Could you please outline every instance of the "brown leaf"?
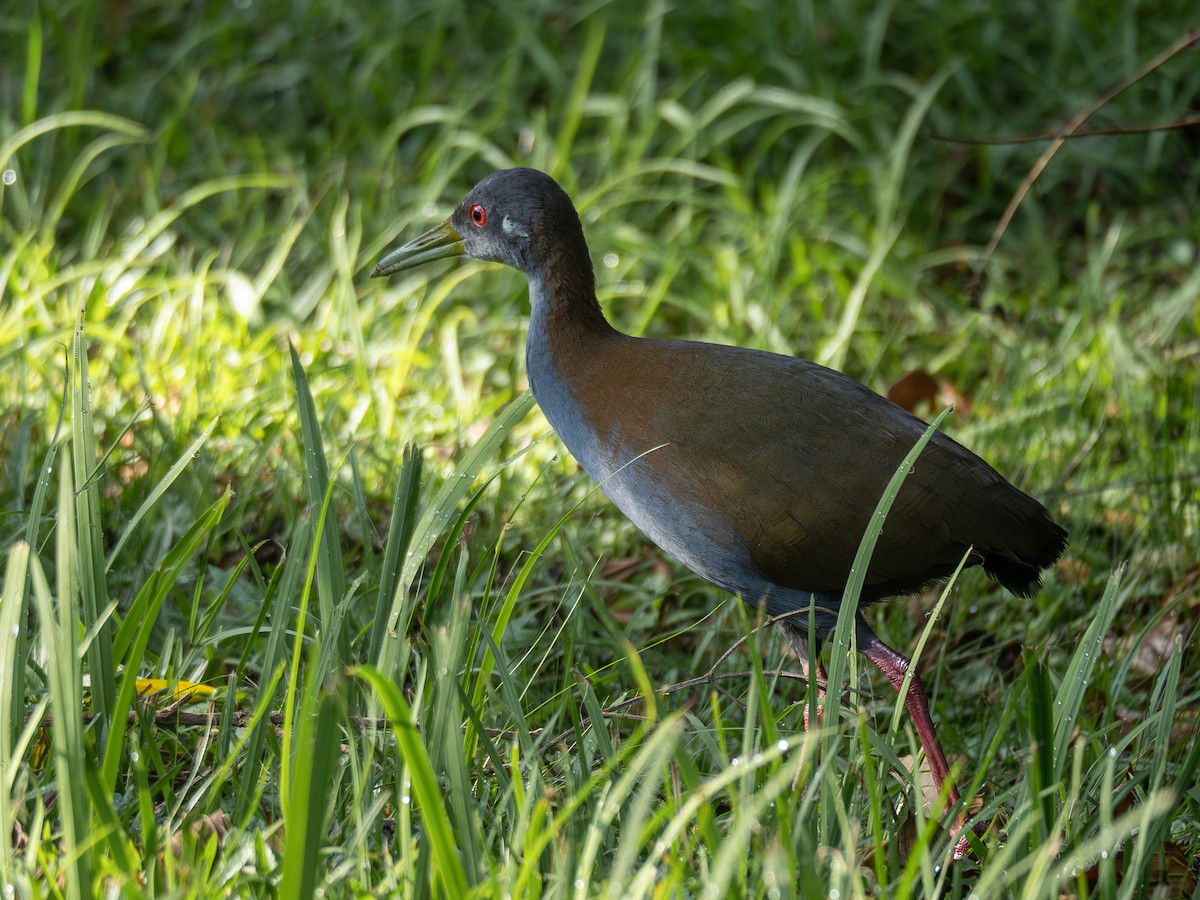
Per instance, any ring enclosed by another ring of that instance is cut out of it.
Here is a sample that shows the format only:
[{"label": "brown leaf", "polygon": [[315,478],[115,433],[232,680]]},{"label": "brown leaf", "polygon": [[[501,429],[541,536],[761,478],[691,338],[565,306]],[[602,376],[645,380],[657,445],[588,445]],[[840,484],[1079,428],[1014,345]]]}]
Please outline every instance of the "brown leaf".
[{"label": "brown leaf", "polygon": [[1133,644],[1138,638],[1138,633],[1106,637],[1103,646],[1105,655],[1116,658],[1123,658],[1132,653],[1129,665],[1131,671],[1142,676],[1153,676],[1158,674],[1174,652],[1177,637],[1185,639],[1189,628],[1179,621],[1173,612],[1163,616],[1134,648]]},{"label": "brown leaf", "polygon": [[925,404],[930,411],[934,408],[939,392],[938,382],[932,375],[923,370],[918,369],[909,372],[889,387],[887,394],[887,399],[910,412],[916,413],[919,407]]},{"label": "brown leaf", "polygon": [[917,369],[911,371],[891,385],[887,393],[887,398],[903,408],[915,414],[923,407],[926,413],[931,414],[944,406],[953,407],[958,414],[963,415],[969,413],[972,404],[967,396],[958,390],[952,383],[945,379],[939,379],[924,370]]},{"label": "brown leaf", "polygon": [[[939,794],[937,785],[927,759],[922,755],[919,777],[915,779],[921,793],[922,806],[927,816],[933,815]],[[974,815],[982,808],[983,801],[981,797],[977,796],[972,798],[966,809],[967,818]],[[899,761],[911,772],[915,759],[912,755],[899,756]],[[948,760],[952,767],[957,762],[964,765],[967,761],[964,757]]]}]

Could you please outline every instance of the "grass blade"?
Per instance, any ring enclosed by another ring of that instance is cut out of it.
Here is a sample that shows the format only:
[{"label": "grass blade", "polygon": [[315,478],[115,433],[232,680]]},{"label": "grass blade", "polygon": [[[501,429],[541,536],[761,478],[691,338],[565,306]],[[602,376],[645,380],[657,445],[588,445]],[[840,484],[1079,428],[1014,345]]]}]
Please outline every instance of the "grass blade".
[{"label": "grass blade", "polygon": [[[102,767],[104,782],[109,793],[115,791],[118,779],[118,769],[123,747],[128,712],[132,707],[138,676],[142,669],[147,647],[162,605],[180,574],[182,566],[190,559],[220,522],[232,496],[232,491],[228,486],[221,497],[191,526],[161,562],[135,599],[114,643],[115,657],[123,661],[124,668],[114,709],[114,718],[109,740],[105,748]],[[125,656],[126,647],[130,647],[129,656]]]},{"label": "grass blade", "polygon": [[384,622],[389,605],[396,593],[401,571],[401,559],[407,555],[417,520],[422,457],[420,447],[407,443],[396,483],[392,506],[391,523],[385,548],[373,621],[378,625],[372,631],[368,659],[378,659],[385,632],[378,624]]},{"label": "grass blade", "polygon": [[[96,629],[87,654],[93,701],[101,721],[101,735],[107,734],[115,704],[115,671],[111,643],[111,621],[101,622],[101,613],[109,604],[103,556],[101,510],[99,486],[93,477],[96,460],[95,434],[88,368],[88,349],[85,334],[85,309],[80,308],[72,348],[72,457],[74,481],[79,487],[74,499],[76,531],[74,547],[85,629]],[[65,602],[60,592],[60,603]]]},{"label": "grass blade", "polygon": [[[345,573],[338,543],[337,519],[326,508],[329,504],[330,480],[317,413],[302,364],[294,346],[288,342],[305,458],[305,487],[309,505],[314,509],[322,509],[322,514],[316,571],[322,633],[332,626],[335,604],[340,602],[345,592]],[[348,640],[340,642],[341,660],[347,659],[349,652]]]},{"label": "grass blade", "polygon": [[455,474],[443,484],[425,510],[415,528],[393,596],[380,649],[378,666],[381,671],[392,674],[401,651],[400,645],[405,631],[409,588],[434,544],[454,515],[457,505],[469,490],[474,479],[486,463],[505,441],[516,426],[527,414],[535,402],[532,395],[528,391],[512,401],[490,426],[487,431],[465,456]]},{"label": "grass blade", "polygon": [[318,692],[310,677],[305,686],[305,696],[298,720],[295,744],[298,748],[292,781],[291,799],[286,808],[285,827],[288,840],[284,860],[280,896],[304,900],[313,896],[316,886],[318,869],[322,862],[330,800],[337,792],[338,715],[341,704],[335,683]]},{"label": "grass blade", "polygon": [[1119,590],[1125,566],[1121,565],[1113,572],[1093,618],[1072,656],[1054,702],[1054,778],[1060,778],[1065,769],[1070,746],[1070,737],[1075,727],[1092,672],[1101,655],[1104,639],[1123,601]]},{"label": "grass blade", "polygon": [[[831,643],[832,647],[828,669],[828,682],[830,686],[825,699],[825,732],[822,737],[822,757],[827,760],[834,755],[841,735],[840,722],[841,688],[848,661],[848,653],[855,644],[855,624],[859,601],[873,552],[893,502],[924,448],[950,412],[945,408],[927,428],[905,457],[890,479],[878,502],[857,550],[838,611],[838,617]],[[826,843],[833,843],[832,829],[835,823],[832,813],[835,801],[823,782],[822,807],[824,811],[822,838]]]},{"label": "grass blade", "polygon": [[[14,754],[17,736],[21,727],[24,710],[23,690],[19,690],[16,675],[24,669],[24,658],[18,655],[18,638],[24,605],[25,587],[29,576],[30,548],[23,540],[11,546],[8,555],[3,590],[0,596],[0,834],[12,834],[12,790],[20,760]],[[12,884],[12,853],[0,853],[0,883]]]},{"label": "grass blade", "polygon": [[110,572],[114,561],[118,557],[123,546],[141,521],[196,456],[201,448],[211,435],[221,416],[215,416],[197,439],[191,444],[157,484],[139,507],[125,528],[108,557],[105,567],[105,572]]},{"label": "grass blade", "polygon": [[397,746],[408,769],[432,850],[434,866],[448,897],[464,897],[468,889],[468,881],[444,806],[441,790],[412,711],[396,686],[377,669],[370,667],[356,667],[351,673],[369,683],[379,697],[386,715],[393,725]]},{"label": "grass blade", "polygon": [[[40,624],[39,631],[44,655],[48,662],[50,705],[54,720],[52,736],[64,852],[61,859],[69,898],[92,897],[91,834],[85,760],[85,736],[82,718],[83,703],[79,655],[76,641],[77,623],[70,594],[63,595],[61,582],[57,613],[40,561],[33,555],[31,562],[33,597]],[[69,545],[74,535],[70,511],[74,504],[70,471],[64,467],[60,478],[59,509],[60,554],[64,543]],[[60,559],[60,573],[64,561]]]}]

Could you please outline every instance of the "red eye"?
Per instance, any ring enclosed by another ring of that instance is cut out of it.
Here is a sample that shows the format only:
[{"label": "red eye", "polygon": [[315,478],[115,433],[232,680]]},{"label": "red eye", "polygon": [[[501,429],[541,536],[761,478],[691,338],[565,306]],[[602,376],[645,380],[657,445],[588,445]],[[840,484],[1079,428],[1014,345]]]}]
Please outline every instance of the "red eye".
[{"label": "red eye", "polygon": [[487,219],[487,211],[481,204],[474,204],[469,211],[469,215],[472,223],[478,227],[482,227],[485,223]]}]

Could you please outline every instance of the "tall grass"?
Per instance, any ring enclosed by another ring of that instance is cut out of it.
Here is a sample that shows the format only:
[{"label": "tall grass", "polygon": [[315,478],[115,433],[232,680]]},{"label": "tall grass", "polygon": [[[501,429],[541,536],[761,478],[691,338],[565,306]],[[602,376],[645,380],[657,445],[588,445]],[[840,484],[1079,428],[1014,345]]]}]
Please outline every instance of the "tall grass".
[{"label": "tall grass", "polygon": [[[1017,145],[969,147],[932,138],[1038,132],[1069,117],[1196,22],[1186,4],[927,9],[919,4],[598,5],[335,4],[194,6],[49,2],[0,14],[0,527],[4,572],[0,609],[0,831],[13,836],[0,876],[14,896],[172,895],[1094,897],[1188,896],[1196,886],[1198,425],[1200,171],[1190,130],[1095,138],[1068,144],[1025,203],[991,263],[978,304],[963,291],[989,232],[1038,149]],[[911,369],[927,370],[964,399],[943,425],[1048,504],[1073,533],[1069,556],[1032,600],[1010,598],[967,571],[940,597],[901,598],[871,611],[873,627],[892,645],[915,646],[969,815],[986,827],[959,864],[912,763],[919,751],[891,693],[847,656],[848,630],[825,652],[835,690],[824,735],[803,733],[805,694],[781,637],[648,546],[578,473],[524,391],[525,286],[517,274],[471,263],[376,284],[364,275],[386,246],[434,220],[486,171],[515,163],[551,170],[580,205],[607,314],[629,332],[733,342],[827,361],[880,390]],[[1184,115],[1200,84],[1186,53],[1105,108],[1111,122],[1151,122]],[[663,692],[704,672],[741,640],[707,680]]]}]

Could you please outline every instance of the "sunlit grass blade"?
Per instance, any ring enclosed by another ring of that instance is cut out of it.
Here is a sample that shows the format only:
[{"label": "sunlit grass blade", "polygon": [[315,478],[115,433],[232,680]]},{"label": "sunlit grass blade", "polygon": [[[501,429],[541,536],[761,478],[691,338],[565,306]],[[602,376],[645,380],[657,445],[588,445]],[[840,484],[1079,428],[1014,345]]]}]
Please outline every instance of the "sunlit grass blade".
[{"label": "sunlit grass blade", "polygon": [[[58,414],[55,427],[38,471],[33,493],[29,508],[25,531],[25,541],[32,547],[38,547],[40,543],[39,537],[42,526],[54,468],[59,459],[59,454],[63,429],[71,399],[71,383],[68,377],[63,383],[61,398],[58,405]],[[64,355],[64,371],[70,372],[70,355],[68,350]]]},{"label": "sunlit grass blade", "polygon": [[395,595],[402,567],[402,559],[406,558],[417,521],[422,465],[422,454],[420,448],[412,444],[406,444],[393,495],[391,522],[383,557],[372,628],[368,659],[377,660],[385,633],[382,623],[386,621],[389,605]]},{"label": "sunlit grass blade", "polygon": [[[1154,816],[1147,809],[1130,852],[1127,871],[1135,875],[1124,879],[1121,897],[1135,897],[1140,892],[1151,892],[1154,886],[1145,882],[1156,855],[1170,834],[1171,816]],[[1157,720],[1152,739],[1154,748],[1166,748],[1171,745],[1174,731],[1182,726],[1177,716],[1182,662],[1184,655],[1183,641],[1177,638],[1166,666],[1159,676],[1152,700],[1152,708],[1156,707]],[[1167,788],[1168,768],[1168,754],[1164,752],[1152,753],[1153,763],[1145,788],[1146,792],[1155,794],[1169,790],[1174,798],[1181,790],[1186,791],[1194,784],[1193,776],[1200,758],[1200,749],[1196,745],[1200,725],[1192,724],[1189,753],[1178,768],[1171,766],[1171,785]]]},{"label": "sunlit grass blade", "polygon": [[909,158],[918,128],[928,114],[934,99],[953,70],[947,68],[924,84],[917,93],[892,144],[887,165],[876,177],[876,219],[870,256],[846,299],[838,329],[816,356],[817,362],[839,369],[843,367],[851,338],[857,331],[869,290],[902,231],[903,217],[899,202],[905,177],[909,170]]},{"label": "sunlit grass blade", "polygon": [[[21,540],[11,547],[6,558],[3,590],[0,594],[0,834],[12,834],[12,790],[20,760],[14,752],[24,713],[23,691],[19,691],[16,676],[24,667],[25,661],[18,653],[18,639],[22,624],[30,560],[30,546]],[[4,852],[0,857],[0,880],[7,884],[12,884],[12,855]]]},{"label": "sunlit grass blade", "polygon": [[25,145],[42,136],[58,130],[89,126],[110,130],[134,139],[143,139],[147,133],[145,127],[128,119],[107,112],[92,110],[70,110],[53,114],[33,122],[11,135],[0,147],[0,169],[8,166],[14,153]]},{"label": "sunlit grass blade", "polygon": [[[62,829],[63,853],[59,862],[66,884],[66,896],[78,900],[92,896],[91,827],[86,778],[85,751],[86,745],[82,717],[83,702],[74,608],[60,596],[57,611],[39,559],[34,555],[31,559],[32,593],[39,620],[39,632],[49,675],[50,706],[54,719],[52,734],[59,813],[57,818]],[[65,470],[60,485],[60,511],[71,502],[70,480]]]},{"label": "sunlit grass blade", "polygon": [[198,438],[191,444],[157,484],[136,511],[108,556],[105,567],[106,571],[111,571],[114,560],[118,557],[123,546],[141,521],[157,502],[169,489],[186,467],[194,460],[200,449],[211,435],[221,417],[216,416],[209,423]]},{"label": "sunlit grass blade", "polygon": [[1053,689],[1050,682],[1050,676],[1038,652],[1028,647],[1024,652],[1027,711],[1032,757],[1028,766],[1030,792],[1035,812],[1035,824],[1030,836],[1032,850],[1051,839],[1056,816],[1056,799],[1052,792],[1056,783],[1053,711]]},{"label": "sunlit grass blade", "polygon": [[293,625],[294,631],[285,692],[282,742],[280,766],[280,793],[285,817],[288,817],[288,805],[293,795],[292,782],[292,769],[298,747],[294,742],[297,735],[293,720],[300,712],[302,681],[301,665],[304,654],[310,600],[316,572],[321,562],[321,538],[333,489],[333,482],[326,484],[325,494],[314,516],[313,544],[309,553],[307,569],[301,587],[299,600]]},{"label": "sunlit grass blade", "polygon": [[[1143,840],[1133,836],[1170,813],[1176,800],[1172,790],[1165,789],[1148,797],[1137,806],[1113,820],[1112,825],[1100,829],[1090,838],[1081,842],[1059,858],[1053,859],[1045,879],[1034,881],[1023,895],[1028,897],[1043,896],[1049,891],[1069,884],[1079,872],[1103,853],[1111,854],[1129,839]],[[1136,879],[1130,878],[1120,893],[1124,899],[1138,896]],[[1042,849],[1043,854],[1053,849],[1053,845],[1045,845]]]},{"label": "sunlit grass blade", "polygon": [[384,672],[392,674],[400,654],[400,645],[406,623],[402,620],[409,609],[409,589],[431,548],[455,513],[456,508],[485,464],[503,444],[534,404],[533,395],[526,393],[513,400],[493,422],[484,435],[462,459],[454,475],[444,483],[426,507],[414,530],[385,623],[379,623],[384,629],[377,666]]},{"label": "sunlit grass blade", "polygon": [[[425,709],[425,737],[434,771],[445,785],[452,826],[464,868],[468,873],[485,871],[481,852],[482,838],[473,782],[469,769],[470,761],[474,759],[473,744],[466,744],[463,725],[462,687],[457,677],[448,675],[432,679],[428,704]],[[468,639],[468,631],[475,625],[463,586],[467,560],[464,554],[460,559],[457,582],[453,595],[455,602],[446,623],[433,629],[430,643],[431,661],[435,671],[442,673],[457,673],[466,670],[467,649],[475,644]]]},{"label": "sunlit grass blade", "polygon": [[337,681],[319,690],[315,678],[306,678],[303,702],[295,724],[298,732],[293,743],[298,747],[291,785],[292,795],[285,814],[287,844],[284,856],[281,896],[301,899],[313,897],[323,860],[323,850],[327,836],[325,827],[332,798],[337,794],[338,783],[336,762],[339,744],[338,715],[342,705],[337,692]]},{"label": "sunlit grass blade", "polygon": [[369,683],[379,697],[386,714],[394,729],[395,738],[405,765],[408,769],[433,857],[434,868],[448,897],[464,897],[468,889],[468,878],[462,864],[453,831],[444,808],[441,790],[413,714],[397,688],[378,670],[372,667],[356,667],[352,673]]},{"label": "sunlit grass blade", "polygon": [[[338,544],[339,530],[334,516],[324,511],[329,503],[330,479],[318,417],[304,369],[294,346],[289,343],[292,373],[303,442],[305,466],[305,490],[309,505],[314,509],[323,509],[318,532],[320,536],[316,570],[321,632],[330,629],[334,615],[334,606],[341,601],[345,592],[345,572]],[[349,652],[348,641],[341,645],[343,661]]]},{"label": "sunlit grass blade", "polygon": [[[766,809],[787,792],[796,768],[790,759],[788,765],[779,765],[780,760],[787,759],[794,753],[806,754],[814,746],[801,735],[781,740],[737,766],[728,766],[687,793],[686,798],[656,837],[656,844],[664,847],[666,853],[692,828],[701,809],[714,802],[736,782],[759,769],[774,770],[766,783],[755,790],[749,806],[740,807],[735,814],[734,834],[725,833],[719,843],[735,846],[743,845],[750,832],[756,828]],[[631,878],[630,889],[639,892],[648,892],[654,881],[659,853],[654,853]],[[728,895],[720,886],[727,885],[732,876],[733,860],[719,857],[714,861],[715,893],[719,896]]]},{"label": "sunlit grass blade", "polygon": [[[848,662],[848,654],[855,645],[855,621],[860,598],[873,552],[895,498],[924,448],[950,412],[945,408],[933,421],[907,454],[891,477],[876,506],[856,553],[838,611],[837,623],[830,642],[832,647],[827,674],[830,687],[825,698],[825,732],[822,738],[822,755],[826,760],[836,752],[841,733],[840,724],[841,688]],[[822,840],[832,843],[835,821],[831,815],[834,803],[832,793],[822,792]]]},{"label": "sunlit grass blade", "polygon": [[[85,309],[79,309],[72,349],[72,429],[71,458],[74,483],[77,487],[74,516],[76,533],[73,550],[82,600],[82,617],[86,629],[98,628],[87,654],[93,701],[101,722],[101,734],[110,726],[115,703],[116,683],[109,622],[100,626],[101,612],[108,606],[109,598],[103,559],[101,507],[100,490],[95,478],[96,472],[95,426],[88,369],[88,347],[85,335]],[[67,602],[60,587],[60,603]]]},{"label": "sunlit grass blade", "polygon": [[[265,672],[277,673],[288,670],[287,642],[290,629],[297,626],[291,615],[294,599],[299,595],[306,595],[311,581],[308,565],[314,555],[312,547],[312,517],[306,517],[301,520],[294,532],[283,563],[273,578],[263,599],[263,616],[269,615],[270,624],[261,651],[261,662],[256,663]],[[261,767],[271,758],[267,756],[268,741],[275,743],[274,735],[268,735],[266,726],[250,729],[249,739],[241,762],[238,781],[240,786],[234,810],[234,822],[242,828],[255,813],[254,799],[261,793]],[[271,684],[271,691],[262,698],[264,702],[269,702],[280,679],[276,678]]]},{"label": "sunlit grass blade", "polygon": [[147,648],[162,605],[179,576],[181,568],[201,546],[209,535],[219,524],[233,493],[228,487],[220,498],[194,523],[162,560],[131,605],[130,613],[121,625],[113,645],[114,653],[124,666],[114,710],[114,718],[105,750],[102,768],[105,783],[110,793],[116,789],[119,763],[123,749],[127,712],[131,709]]},{"label": "sunlit grass blade", "polygon": [[1085,633],[1077,645],[1065,672],[1054,702],[1054,775],[1059,778],[1063,773],[1070,747],[1070,737],[1075,728],[1080,710],[1095,667],[1101,656],[1104,639],[1124,599],[1120,587],[1125,566],[1121,565],[1113,572]]},{"label": "sunlit grass blade", "polygon": [[[589,896],[606,879],[607,871],[599,868],[601,859],[619,846],[612,833],[613,823],[622,812],[630,795],[647,779],[653,779],[655,773],[672,755],[683,729],[683,718],[677,714],[667,718],[651,731],[637,752],[623,767],[620,776],[607,786],[599,797],[590,823],[584,835],[583,846],[579,849],[574,870],[575,897]],[[610,882],[609,891],[619,891],[619,885],[630,879],[631,875],[627,870],[623,878],[620,872],[612,872],[615,884]],[[641,814],[638,818],[645,817],[645,802],[640,804]],[[632,856],[625,858],[626,867],[632,865]]]}]

